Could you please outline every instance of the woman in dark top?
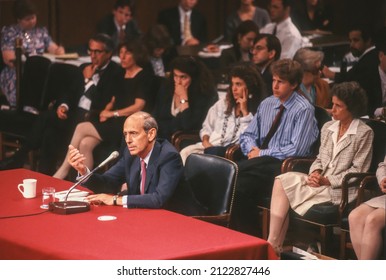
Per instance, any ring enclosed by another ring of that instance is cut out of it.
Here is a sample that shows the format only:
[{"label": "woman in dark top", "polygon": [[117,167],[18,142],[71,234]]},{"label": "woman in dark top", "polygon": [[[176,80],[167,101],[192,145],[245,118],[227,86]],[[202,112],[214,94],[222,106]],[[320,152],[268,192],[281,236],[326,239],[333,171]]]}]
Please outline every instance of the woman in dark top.
[{"label": "woman in dark top", "polygon": [[189,56],[179,56],[172,61],[171,66],[171,74],[168,82],[159,92],[155,108],[154,115],[157,120],[159,127],[158,136],[170,140],[173,133],[179,130],[199,130],[206,115],[208,110],[214,103],[218,97],[213,79],[211,74],[203,63],[195,57]]},{"label": "woman in dark top", "polygon": [[220,57],[220,64],[221,74],[227,74],[233,64],[237,62],[244,61],[251,61],[251,56],[250,51],[252,48],[256,37],[259,33],[259,29],[255,22],[251,20],[246,20],[241,23],[236,29],[232,41],[232,47],[227,49],[223,50]]},{"label": "woman in dark top", "polygon": [[[138,41],[130,41],[120,46],[119,51],[119,55],[121,62],[121,66],[125,71],[121,86],[122,90],[119,94],[116,94],[99,115],[99,121],[87,122],[83,122],[77,125],[70,144],[81,151],[86,159],[86,164],[90,169],[94,166],[93,157],[93,149],[102,142],[108,142],[113,149],[119,149],[121,142],[123,124],[127,116],[142,110],[146,110],[146,101],[152,93],[148,92],[151,87],[152,76],[141,67],[146,55],[143,47]],[[66,158],[60,167],[53,177],[65,179],[71,167]]]}]

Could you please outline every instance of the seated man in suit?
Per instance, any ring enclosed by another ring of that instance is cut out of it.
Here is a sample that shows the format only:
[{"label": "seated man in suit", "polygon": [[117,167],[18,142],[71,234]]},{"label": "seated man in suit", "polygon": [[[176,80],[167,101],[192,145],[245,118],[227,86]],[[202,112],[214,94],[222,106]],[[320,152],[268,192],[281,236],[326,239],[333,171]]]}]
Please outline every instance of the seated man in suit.
[{"label": "seated man in suit", "polygon": [[250,52],[251,52],[252,56],[252,62],[254,63],[261,74],[264,81],[266,85],[269,95],[272,95],[272,74],[269,68],[272,63],[280,58],[281,52],[281,45],[279,40],[275,35],[264,33],[260,33],[262,34],[258,34],[254,41],[254,45]]},{"label": "seated man in suit", "polygon": [[77,124],[82,121],[99,119],[99,114],[111,100],[116,93],[121,91],[121,81],[123,81],[123,71],[121,67],[111,60],[114,46],[111,38],[105,34],[97,34],[90,38],[88,46],[91,62],[82,66],[84,83],[79,86],[75,85],[73,90],[60,93],[52,109],[40,114],[32,124],[30,129],[26,134],[26,140],[21,149],[13,156],[0,162],[0,170],[2,170],[22,167],[29,151],[32,150],[40,149],[39,171],[43,173],[52,175],[56,168],[56,160],[65,156],[61,153],[65,148],[70,139]]},{"label": "seated man in suit", "polygon": [[194,8],[199,0],[181,0],[178,6],[161,11],[158,16],[158,23],[166,26],[173,40],[174,45],[178,46],[181,45],[197,45],[201,43],[206,42],[207,38],[207,23],[205,17],[198,11]]},{"label": "seated man in suit", "polygon": [[114,6],[112,13],[108,15],[98,22],[97,27],[97,33],[104,33],[112,37],[114,41],[115,49],[117,48],[119,44],[127,40],[132,39],[138,38],[141,34],[140,30],[135,19],[133,18],[135,9],[133,0],[117,0]]},{"label": "seated man in suit", "polygon": [[[94,174],[86,181],[85,185],[91,190],[96,193],[87,197],[88,202],[101,202],[107,205],[119,205],[129,208],[160,208],[165,206],[174,193],[183,175],[183,167],[181,158],[177,150],[166,140],[156,139],[158,127],[157,123],[153,117],[149,114],[141,111],[133,114],[127,118],[124,124],[123,131],[124,136],[127,147],[117,163],[109,170],[103,174]],[[78,171],[80,175],[84,175],[90,172],[85,164],[85,158],[75,147],[69,146],[69,163]],[[119,194],[119,192],[123,183],[128,185],[128,189]]]},{"label": "seated man in suit", "polygon": [[367,114],[372,117],[376,108],[382,103],[382,93],[378,90],[374,90],[374,85],[379,84],[379,69],[378,67],[379,63],[378,52],[375,47],[371,28],[365,25],[356,25],[351,27],[349,32],[350,50],[354,57],[358,58],[358,62],[346,73],[336,73],[332,71],[326,66],[322,69],[323,75],[328,78],[334,80],[334,82],[339,83],[346,81],[355,81],[359,83],[361,87],[365,90],[368,98],[367,110]]}]

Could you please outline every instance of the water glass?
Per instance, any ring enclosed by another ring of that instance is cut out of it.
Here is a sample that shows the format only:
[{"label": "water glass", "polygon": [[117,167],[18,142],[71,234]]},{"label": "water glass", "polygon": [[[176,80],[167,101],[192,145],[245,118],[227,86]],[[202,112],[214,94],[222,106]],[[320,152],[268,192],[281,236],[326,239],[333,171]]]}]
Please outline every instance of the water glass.
[{"label": "water glass", "polygon": [[49,203],[55,201],[55,188],[51,187],[46,187],[42,189],[42,204],[40,207],[43,209],[48,209],[49,207]]}]

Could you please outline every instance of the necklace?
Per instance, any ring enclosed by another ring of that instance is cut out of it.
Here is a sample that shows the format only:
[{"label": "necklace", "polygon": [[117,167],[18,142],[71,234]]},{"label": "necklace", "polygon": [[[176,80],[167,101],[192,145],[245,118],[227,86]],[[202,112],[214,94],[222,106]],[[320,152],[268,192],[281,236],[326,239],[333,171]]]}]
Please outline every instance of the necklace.
[{"label": "necklace", "polygon": [[[225,116],[223,124],[221,138],[220,142],[220,146],[224,146],[224,140],[227,129],[228,123],[229,118],[231,114]],[[230,143],[230,144],[234,142],[234,138],[235,139],[240,126],[240,116],[239,116],[235,118],[235,125],[234,129]]]}]

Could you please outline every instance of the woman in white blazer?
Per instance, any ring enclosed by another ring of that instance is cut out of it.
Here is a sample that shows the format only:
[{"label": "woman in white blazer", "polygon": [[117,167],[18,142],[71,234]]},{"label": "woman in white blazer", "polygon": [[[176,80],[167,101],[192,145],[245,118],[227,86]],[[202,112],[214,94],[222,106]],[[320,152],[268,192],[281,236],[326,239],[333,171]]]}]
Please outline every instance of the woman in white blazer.
[{"label": "woman in white blazer", "polygon": [[[325,124],[321,131],[321,142],[318,156],[311,166],[308,174],[297,172],[289,172],[278,176],[275,180],[272,193],[270,220],[270,230],[268,239],[278,254],[281,250],[289,224],[288,213],[291,207],[297,214],[304,216],[314,204],[329,202],[339,204],[341,197],[341,186],[343,178],[348,172],[366,172],[370,166],[372,152],[373,130],[358,118],[365,113],[367,100],[364,90],[355,82],[347,82],[335,85],[332,91],[332,112],[333,120]],[[349,190],[349,201],[353,200],[357,194],[353,188]]]}]

